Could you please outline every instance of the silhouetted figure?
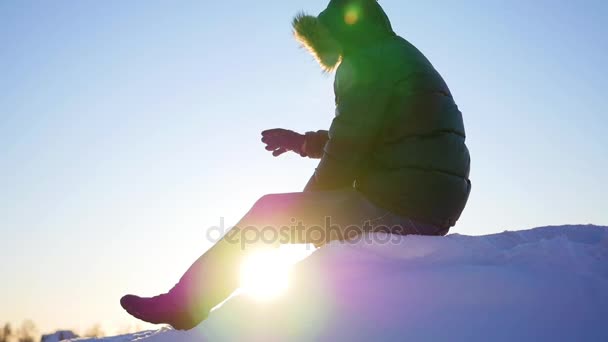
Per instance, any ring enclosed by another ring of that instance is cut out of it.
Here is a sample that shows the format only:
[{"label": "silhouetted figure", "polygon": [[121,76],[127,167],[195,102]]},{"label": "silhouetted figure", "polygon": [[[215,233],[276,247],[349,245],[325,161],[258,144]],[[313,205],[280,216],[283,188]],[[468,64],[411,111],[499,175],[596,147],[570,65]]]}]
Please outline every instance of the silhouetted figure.
[{"label": "silhouetted figure", "polygon": [[345,240],[358,233],[381,231],[398,234],[445,235],[458,219],[466,204],[471,188],[469,178],[470,158],[465,142],[465,132],[461,113],[443,79],[421,52],[404,39],[395,34],[385,13],[376,0],[332,0],[326,9],[316,17],[300,14],[293,20],[294,36],[313,54],[326,72],[336,71],[334,87],[336,103],[336,114],[329,131],[308,132],[304,135],[282,129],[274,129],[263,132],[263,141],[276,157],[288,151],[312,158],[320,158],[320,163],[302,193],[267,195],[256,202],[252,208],[226,236],[197,260],[169,292],[152,298],[145,298],[129,295],[122,298],[121,305],[133,316],[152,323],[167,323],[178,329],[191,329],[206,318],[210,310],[238,288],[238,266],[248,252],[241,244],[245,229],[261,229],[268,226],[292,231],[281,243],[312,243],[319,246],[331,240]]}]

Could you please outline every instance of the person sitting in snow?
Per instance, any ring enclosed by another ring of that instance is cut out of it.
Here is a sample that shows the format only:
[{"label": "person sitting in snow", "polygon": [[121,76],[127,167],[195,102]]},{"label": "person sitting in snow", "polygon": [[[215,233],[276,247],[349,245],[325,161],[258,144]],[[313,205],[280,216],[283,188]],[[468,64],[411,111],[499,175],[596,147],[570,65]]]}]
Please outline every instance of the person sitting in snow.
[{"label": "person sitting in snow", "polygon": [[133,316],[150,323],[166,323],[177,329],[190,329],[205,319],[211,309],[228,297],[239,286],[238,269],[247,252],[237,240],[245,233],[244,227],[300,230],[298,234],[292,230],[283,243],[313,243],[318,246],[332,240],[348,240],[347,227],[360,227],[360,233],[380,231],[403,235],[412,234],[442,236],[457,222],[467,202],[471,187],[469,178],[470,158],[465,142],[465,133],[462,116],[446,83],[423,54],[407,41],[395,34],[387,16],[376,0],[331,0],[327,8],[316,17],[300,13],[293,19],[294,37],[310,51],[326,72],[336,71],[334,86],[336,107],[335,116],[329,130],[301,134],[282,129],[264,130],[262,140],[276,157],[289,150],[309,158],[320,158],[319,164],[302,193],[264,195],[227,235],[199,258],[168,293],[150,298],[127,295],[120,300],[123,308]]}]

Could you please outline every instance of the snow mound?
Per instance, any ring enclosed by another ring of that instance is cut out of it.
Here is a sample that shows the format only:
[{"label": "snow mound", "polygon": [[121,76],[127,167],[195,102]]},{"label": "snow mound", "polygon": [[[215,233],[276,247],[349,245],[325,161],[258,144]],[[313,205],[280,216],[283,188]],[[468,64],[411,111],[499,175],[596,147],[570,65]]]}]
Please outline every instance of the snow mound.
[{"label": "snow mound", "polygon": [[73,331],[69,330],[59,330],[61,331],[56,331],[55,333],[43,335],[41,337],[41,342],[58,342],[70,339],[78,338],[78,334],[77,336]]},{"label": "snow mound", "polygon": [[[364,241],[348,244],[333,244],[319,250],[295,266],[288,293],[270,302],[261,302],[244,295],[235,296],[210,315],[209,319],[192,331],[182,332],[164,328],[160,330],[108,338],[107,342],[139,341],[154,342],[178,341],[254,340],[258,341],[317,340],[504,341],[608,341],[608,227],[586,226],[560,226],[474,237],[454,234],[446,237],[389,237],[392,242],[371,244]],[[375,235],[378,241],[388,236]]]}]

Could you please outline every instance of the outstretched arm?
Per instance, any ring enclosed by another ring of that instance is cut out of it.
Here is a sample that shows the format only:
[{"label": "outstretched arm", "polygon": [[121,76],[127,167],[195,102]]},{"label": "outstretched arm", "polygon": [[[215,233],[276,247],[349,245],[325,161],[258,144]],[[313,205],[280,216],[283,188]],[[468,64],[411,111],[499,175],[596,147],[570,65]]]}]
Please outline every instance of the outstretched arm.
[{"label": "outstretched arm", "polygon": [[266,130],[262,132],[262,142],[266,144],[266,150],[273,152],[273,156],[277,157],[288,151],[292,151],[302,156],[306,156],[304,152],[305,138],[306,136],[293,131],[284,129],[277,128],[275,129]]},{"label": "outstretched arm", "polygon": [[304,155],[314,159],[318,159],[322,158],[324,152],[324,148],[326,144],[329,139],[329,132],[325,130],[321,130],[314,132],[307,132],[305,135],[305,139],[304,143],[303,148]]},{"label": "outstretched arm", "polygon": [[267,145],[265,150],[272,151],[275,157],[279,156],[288,151],[292,151],[299,154],[303,157],[307,157],[315,159],[320,159],[323,155],[323,149],[329,138],[328,131],[322,130],[315,132],[308,132],[304,135],[289,130],[276,128],[268,130],[262,132],[262,141]]}]

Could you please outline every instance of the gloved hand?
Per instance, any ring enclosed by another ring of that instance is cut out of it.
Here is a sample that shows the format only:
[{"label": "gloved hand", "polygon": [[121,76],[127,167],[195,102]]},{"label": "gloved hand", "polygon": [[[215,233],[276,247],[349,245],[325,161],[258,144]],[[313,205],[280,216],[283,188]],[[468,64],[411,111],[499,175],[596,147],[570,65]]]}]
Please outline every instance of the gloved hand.
[{"label": "gloved hand", "polygon": [[297,133],[293,131],[284,129],[277,129],[279,128],[267,130],[262,132],[262,142],[266,144],[266,150],[273,151],[273,156],[277,157],[288,151],[292,151],[299,154],[304,157],[305,155],[303,148],[305,140],[305,135]]}]

